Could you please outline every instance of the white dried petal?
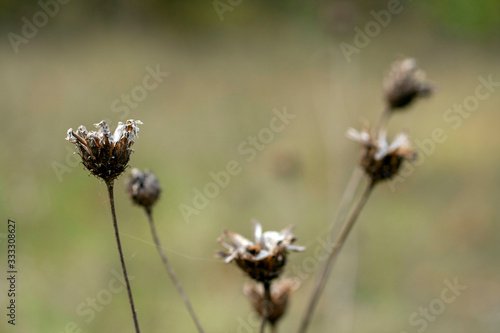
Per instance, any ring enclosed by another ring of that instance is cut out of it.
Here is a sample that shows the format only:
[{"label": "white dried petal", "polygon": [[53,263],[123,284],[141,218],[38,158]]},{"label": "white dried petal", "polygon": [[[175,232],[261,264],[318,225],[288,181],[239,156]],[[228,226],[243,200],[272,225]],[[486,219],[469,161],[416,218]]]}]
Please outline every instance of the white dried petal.
[{"label": "white dried petal", "polygon": [[228,230],[225,230],[224,233],[233,244],[234,246],[238,248],[242,248],[247,249],[245,248],[254,244],[249,240],[242,236],[236,233],[234,233]]},{"label": "white dried petal", "polygon": [[71,127],[67,132],[67,136],[66,140],[72,143],[76,143],[77,142],[77,138],[73,135],[73,131]]},{"label": "white dried petal", "polygon": [[400,64],[402,70],[405,71],[411,72],[416,70],[417,68],[417,63],[415,59],[413,58],[407,58],[403,60],[402,60]]},{"label": "white dried petal", "polygon": [[266,231],[268,232],[264,232],[262,237],[263,247],[271,251],[278,245],[278,243],[283,241],[284,239],[283,235],[281,235],[281,233],[274,231]]},{"label": "white dried petal", "polygon": [[265,250],[261,250],[258,255],[253,258],[253,259],[257,261],[262,260],[268,257],[271,253],[269,251]]},{"label": "white dried petal", "polygon": [[78,127],[77,133],[82,136],[85,137],[87,134],[87,130],[85,126],[82,125]]},{"label": "white dried petal", "polygon": [[411,146],[408,136],[404,132],[400,132],[395,138],[391,144],[388,148],[388,152],[392,152],[398,149],[399,148],[407,148]]},{"label": "white dried petal", "polygon": [[349,128],[346,133],[346,136],[350,139],[364,144],[368,144],[371,140],[371,138],[369,132],[364,130],[365,131],[357,131],[357,130],[353,128]]},{"label": "white dried petal", "polygon": [[306,247],[304,246],[300,246],[291,244],[286,246],[287,249],[292,251],[299,252],[305,251]]},{"label": "white dried petal", "polygon": [[285,237],[292,236],[293,234],[294,226],[292,225],[290,225],[288,226],[282,230],[281,231],[280,233]]},{"label": "white dried petal", "polygon": [[260,223],[258,221],[254,220],[252,221],[254,229],[255,244],[261,244],[262,236],[262,227]]},{"label": "white dried petal", "polygon": [[119,122],[117,128],[116,128],[112,138],[112,141],[115,143],[121,141],[122,137],[126,127],[122,122]]}]

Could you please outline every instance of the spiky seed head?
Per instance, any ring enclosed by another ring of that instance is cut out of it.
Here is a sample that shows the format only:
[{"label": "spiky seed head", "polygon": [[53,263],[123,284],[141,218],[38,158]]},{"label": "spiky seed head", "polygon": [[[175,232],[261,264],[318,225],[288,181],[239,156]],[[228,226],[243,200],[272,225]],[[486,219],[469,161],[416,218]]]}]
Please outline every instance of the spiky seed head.
[{"label": "spiky seed head", "polygon": [[354,129],[350,128],[346,134],[349,138],[362,144],[363,148],[361,154],[360,164],[366,173],[373,181],[377,181],[389,179],[395,175],[399,170],[404,160],[411,160],[415,159],[417,154],[415,149],[411,145],[410,141],[406,133],[402,132],[397,135],[390,145],[387,142],[385,131],[380,131],[377,138],[368,128],[359,132]]},{"label": "spiky seed head", "polygon": [[288,251],[304,251],[305,247],[294,245],[296,239],[292,232],[294,227],[290,226],[279,232],[275,231],[262,232],[262,225],[258,222],[253,220],[254,236],[254,241],[249,240],[241,235],[228,230],[224,230],[221,238],[217,241],[227,248],[227,251],[218,251],[219,256],[224,259],[227,264],[234,260],[240,269],[241,269],[256,281],[267,282],[278,277],[282,272],[287,260]]},{"label": "spiky seed head", "polygon": [[95,125],[98,131],[92,131],[88,132],[85,126],[80,126],[76,132],[71,128],[68,130],[66,140],[76,145],[83,164],[91,173],[107,182],[115,180],[127,167],[132,150],[131,148],[138,133],[139,129],[137,125],[143,123],[137,120],[128,120],[125,124],[119,123],[113,135],[112,135],[106,122],[102,121]]},{"label": "spiky seed head", "polygon": [[159,182],[153,173],[147,169],[143,172],[136,168],[132,169],[130,177],[125,181],[126,191],[131,200],[136,204],[142,206],[147,209],[150,209],[155,204],[159,197],[161,192],[161,188]]},{"label": "spiky seed head", "polygon": [[412,58],[405,58],[405,59],[394,61],[383,81],[383,92],[385,100],[389,110],[393,111],[407,107],[415,100],[420,97],[427,97],[431,95],[435,89],[434,85],[426,80],[426,76],[425,72],[418,68],[416,60]]}]

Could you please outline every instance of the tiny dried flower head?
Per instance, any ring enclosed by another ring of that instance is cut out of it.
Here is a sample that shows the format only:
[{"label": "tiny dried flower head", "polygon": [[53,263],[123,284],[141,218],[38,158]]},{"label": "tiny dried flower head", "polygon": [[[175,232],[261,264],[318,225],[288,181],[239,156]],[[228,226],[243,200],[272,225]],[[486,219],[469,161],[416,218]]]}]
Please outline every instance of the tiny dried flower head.
[{"label": "tiny dried flower head", "polygon": [[385,131],[380,131],[377,139],[368,128],[359,132],[354,129],[350,128],[346,134],[349,138],[362,144],[363,146],[360,163],[362,167],[372,180],[376,181],[388,179],[394,176],[398,171],[401,165],[404,160],[412,160],[416,158],[416,150],[412,147],[409,139],[406,133],[402,132],[397,135],[390,145],[387,142]]},{"label": "tiny dried flower head", "polygon": [[110,182],[117,178],[126,168],[132,151],[131,147],[139,130],[136,124],[142,124],[142,122],[135,120],[129,120],[124,124],[120,122],[112,135],[105,120],[95,125],[98,131],[92,131],[88,132],[85,126],[80,126],[76,132],[71,128],[68,130],[66,140],[76,145],[84,166],[94,175],[102,179],[107,182]]},{"label": "tiny dried flower head", "polygon": [[239,267],[252,278],[261,282],[267,282],[278,277],[281,273],[286,263],[288,251],[304,251],[305,247],[294,245],[296,239],[292,232],[293,226],[288,227],[279,232],[273,231],[262,232],[262,225],[258,222],[253,220],[254,236],[254,241],[251,241],[244,237],[228,230],[224,230],[221,238],[217,241],[229,250],[225,251],[218,251],[220,257],[225,259],[225,262],[228,263],[234,260]]},{"label": "tiny dried flower head", "polygon": [[147,169],[143,172],[136,168],[131,170],[131,176],[125,181],[126,191],[128,195],[135,204],[142,206],[147,209],[149,209],[155,204],[159,197],[161,192],[161,188],[159,182],[153,173],[152,173]]},{"label": "tiny dried flower head", "polygon": [[409,105],[418,97],[428,97],[434,92],[434,85],[427,81],[425,81],[425,72],[418,68],[416,60],[412,58],[407,58],[402,60],[398,60],[393,63],[388,73],[384,79],[383,88],[384,97],[390,110],[393,110],[403,108]]},{"label": "tiny dried flower head", "polygon": [[291,279],[283,279],[271,285],[271,302],[266,300],[263,287],[261,284],[253,283],[248,283],[244,285],[243,292],[249,299],[255,311],[262,316],[267,315],[267,320],[273,325],[282,318],[286,312],[290,295],[298,288],[300,284]]}]

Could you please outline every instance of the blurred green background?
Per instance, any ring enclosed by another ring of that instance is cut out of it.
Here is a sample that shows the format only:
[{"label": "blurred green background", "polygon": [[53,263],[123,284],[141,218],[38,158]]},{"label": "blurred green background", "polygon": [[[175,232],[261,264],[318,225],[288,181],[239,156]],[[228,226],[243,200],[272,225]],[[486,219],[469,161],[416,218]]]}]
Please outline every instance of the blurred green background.
[{"label": "blurred green background", "polygon": [[[405,127],[415,140],[426,141],[436,128],[442,128],[448,138],[429,154],[423,153],[416,166],[404,168],[409,176],[394,188],[381,184],[366,206],[334,270],[315,317],[311,332],[416,332],[424,326],[409,323],[411,315],[440,298],[447,279],[468,287],[420,332],[498,332],[500,325],[500,271],[499,258],[500,137],[498,133],[500,101],[498,87],[455,129],[443,118],[448,109],[474,95],[480,76],[500,82],[499,57],[500,2],[492,0],[470,1],[401,1],[402,10],[348,62],[338,45],[342,42],[354,44],[356,26],[362,30],[373,18],[369,12],[387,10],[388,1],[219,1],[227,10],[219,16],[213,1],[68,1],[34,31],[22,27],[28,22],[44,22],[38,1],[0,1],[1,26],[0,67],[1,128],[0,207],[3,227],[0,231],[1,267],[6,267],[6,218],[17,221],[18,253],[18,313],[16,326],[6,325],[7,282],[1,278],[2,332],[133,332],[125,290],[116,294],[90,318],[77,310],[89,310],[88,298],[102,297],[119,268],[105,185],[75,163],[74,147],[64,140],[67,129],[108,119],[113,130],[117,122],[132,118],[143,121],[130,166],[151,169],[161,181],[164,193],[154,212],[162,242],[207,332],[257,332],[251,308],[241,289],[248,279],[233,265],[226,265],[216,258],[217,238],[225,227],[251,237],[251,218],[258,218],[267,230],[277,230],[294,223],[299,244],[309,246],[309,251],[290,255],[288,276],[302,276],[303,284],[294,295],[279,332],[294,332],[302,316],[314,281],[312,256],[335,213],[343,191],[357,161],[359,147],[345,138],[347,127],[360,128],[365,120],[373,122],[382,111],[381,80],[390,63],[400,55],[413,56],[439,88],[436,94],[391,119],[390,135]],[[142,210],[130,204],[122,184],[129,172],[116,182],[117,213],[142,332],[195,332],[193,324],[161,265]],[[211,179],[208,173],[223,171],[230,160],[238,160],[244,170],[187,224],[178,207],[192,202],[195,188],[201,190]],[[269,125],[274,108],[297,116],[249,163],[237,147]],[[133,107],[117,110],[122,96],[141,86],[150,66],[170,74]],[[309,272],[290,272],[308,266]],[[14,32],[18,45],[10,43]]]}]

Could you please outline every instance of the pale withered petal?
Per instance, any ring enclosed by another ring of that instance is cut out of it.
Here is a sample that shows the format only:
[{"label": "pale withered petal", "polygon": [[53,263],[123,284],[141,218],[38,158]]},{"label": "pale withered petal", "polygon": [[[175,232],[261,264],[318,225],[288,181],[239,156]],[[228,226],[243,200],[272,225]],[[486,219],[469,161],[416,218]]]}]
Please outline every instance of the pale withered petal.
[{"label": "pale withered petal", "polygon": [[255,241],[252,241],[238,234],[227,230],[223,231],[222,237],[217,240],[220,244],[227,248],[227,251],[218,251],[220,258],[224,258],[226,263],[233,261],[245,272],[254,279],[261,282],[272,280],[280,275],[286,263],[288,251],[303,251],[306,247],[297,246],[293,244],[296,239],[292,233],[292,227],[289,227],[280,232],[272,231],[262,232],[261,224],[256,221],[253,221]]},{"label": "pale withered petal", "polygon": [[142,206],[147,209],[149,209],[155,204],[159,197],[161,192],[161,188],[159,183],[157,179],[154,174],[147,169],[143,172],[135,168],[131,170],[131,175],[125,182],[126,191],[128,195],[135,204]]},{"label": "pale withered petal", "polygon": [[403,108],[411,104],[417,97],[426,97],[431,95],[435,89],[433,84],[425,80],[425,72],[418,68],[416,60],[412,58],[406,58],[406,59],[395,61],[392,65],[384,80],[383,85],[384,98],[390,110],[394,110]]},{"label": "pale withered petal", "polygon": [[76,145],[83,164],[91,173],[107,182],[113,181],[126,169],[132,150],[133,138],[137,135],[138,129],[137,124],[142,124],[140,121],[128,120],[125,125],[120,123],[117,129],[120,128],[120,134],[111,136],[109,127],[104,120],[95,125],[98,131],[92,131],[88,132],[84,126],[80,126],[76,132],[72,129],[68,129],[66,141]]},{"label": "pale withered petal", "polygon": [[387,141],[385,131],[381,131],[377,138],[368,128],[360,132],[350,128],[347,133],[347,136],[363,145],[360,164],[369,177],[374,181],[389,179],[395,175],[399,170],[401,165],[404,160],[413,160],[416,156],[416,150],[412,147],[408,136],[403,132],[397,135],[390,145]]}]

